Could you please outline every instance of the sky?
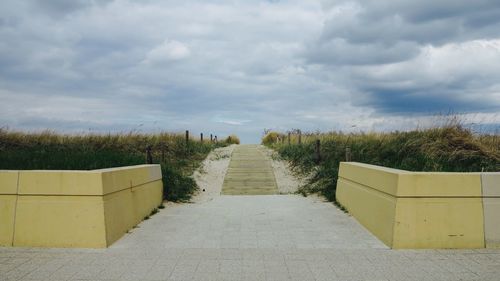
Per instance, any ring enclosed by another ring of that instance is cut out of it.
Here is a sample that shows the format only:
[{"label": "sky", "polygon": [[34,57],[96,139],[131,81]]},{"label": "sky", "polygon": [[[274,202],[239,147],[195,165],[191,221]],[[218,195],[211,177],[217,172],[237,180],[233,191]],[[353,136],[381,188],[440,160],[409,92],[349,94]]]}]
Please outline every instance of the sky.
[{"label": "sky", "polygon": [[246,143],[259,143],[264,129],[284,131],[295,129],[306,131],[377,131],[408,130],[432,125],[444,115],[451,113],[459,116],[463,123],[492,132],[500,132],[500,2],[496,0],[379,0],[375,1],[321,0],[202,0],[141,0],[21,0],[0,2],[0,128],[34,131],[48,129],[69,133],[189,131],[195,135],[212,133],[222,137],[234,132]]}]

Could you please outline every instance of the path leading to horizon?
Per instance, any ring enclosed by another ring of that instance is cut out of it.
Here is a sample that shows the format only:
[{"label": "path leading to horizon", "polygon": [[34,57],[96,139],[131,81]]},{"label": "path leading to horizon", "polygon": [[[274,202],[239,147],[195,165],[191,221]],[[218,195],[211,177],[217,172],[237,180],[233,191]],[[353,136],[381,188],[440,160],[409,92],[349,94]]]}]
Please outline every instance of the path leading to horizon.
[{"label": "path leading to horizon", "polygon": [[[220,195],[199,203],[189,204],[168,203],[165,208],[130,231],[108,249],[52,249],[0,247],[0,280],[152,280],[232,280],[270,281],[291,280],[394,281],[449,280],[498,281],[500,274],[500,249],[440,250],[391,250],[359,224],[355,219],[341,211],[332,204],[317,197],[304,197],[297,195]],[[234,193],[274,190],[270,183],[272,178],[267,168],[258,170],[267,164],[258,147],[238,146],[233,154],[234,166],[227,179]],[[254,179],[258,180],[257,173],[262,173],[264,190]],[[234,176],[239,173],[246,180],[240,185]],[[241,171],[249,171],[249,176]]]},{"label": "path leading to horizon", "polygon": [[266,157],[264,153],[260,151],[258,145],[238,145],[234,150],[232,154],[230,163],[224,181],[222,189],[222,194],[227,195],[266,195],[277,194],[278,190],[272,166],[270,160]]}]

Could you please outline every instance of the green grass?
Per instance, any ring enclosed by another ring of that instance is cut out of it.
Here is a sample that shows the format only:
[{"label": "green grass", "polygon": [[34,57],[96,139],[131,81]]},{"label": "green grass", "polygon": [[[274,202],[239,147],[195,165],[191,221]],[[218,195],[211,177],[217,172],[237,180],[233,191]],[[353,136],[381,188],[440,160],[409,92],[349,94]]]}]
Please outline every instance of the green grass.
[{"label": "green grass", "polygon": [[224,142],[214,143],[190,140],[186,143],[184,135],[168,133],[148,134],[96,134],[74,135],[59,134],[49,131],[34,133],[17,132],[0,129],[0,169],[20,170],[41,169],[70,170],[87,170],[134,165],[146,163],[146,148],[150,145],[154,163],[161,164],[164,186],[165,199],[172,201],[188,201],[197,189],[197,185],[191,175],[211,150],[217,147],[228,145]]},{"label": "green grass", "polygon": [[[300,193],[322,193],[328,200],[335,201],[335,194],[339,163],[345,160],[346,147],[350,147],[353,161],[412,171],[472,172],[491,171],[500,171],[500,135],[477,135],[458,125],[450,125],[444,127],[404,132],[343,134],[338,132],[320,133],[308,133],[302,134],[302,144],[298,145],[298,136],[293,133],[289,146],[287,134],[276,133],[263,139],[264,144],[278,151],[280,157],[289,161],[294,170],[300,173],[311,175],[307,185],[301,188]],[[318,164],[315,155],[315,142],[318,138],[321,142],[321,160]]]}]

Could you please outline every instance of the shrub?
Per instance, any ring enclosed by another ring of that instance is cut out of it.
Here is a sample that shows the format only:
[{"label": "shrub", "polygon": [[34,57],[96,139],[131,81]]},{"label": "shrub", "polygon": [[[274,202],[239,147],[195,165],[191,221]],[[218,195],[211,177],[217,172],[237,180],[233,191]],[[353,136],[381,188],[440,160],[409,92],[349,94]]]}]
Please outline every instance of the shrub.
[{"label": "shrub", "polygon": [[170,133],[146,134],[129,133],[125,134],[91,134],[73,135],[59,134],[49,131],[38,133],[32,133],[14,132],[0,129],[0,169],[13,169],[17,170],[28,169],[86,170],[144,164],[146,159],[145,155],[146,147],[151,147],[153,162],[161,165],[163,175],[164,193],[167,200],[176,201],[187,201],[197,189],[196,183],[190,176],[210,151],[216,147],[227,145],[223,143],[202,142],[190,140],[187,144],[183,135]]},{"label": "shrub", "polygon": [[228,136],[225,140],[225,143],[230,144],[240,144],[240,140],[237,136],[233,134],[233,135]]},{"label": "shrub", "polygon": [[[353,161],[412,171],[474,172],[487,171],[500,171],[500,135],[475,135],[470,131],[458,125],[451,125],[443,127],[405,132],[344,134],[339,132],[321,133],[307,133],[302,135],[302,146],[293,141],[292,144],[271,142],[268,146],[276,149],[282,158],[288,160],[294,170],[306,174],[312,174],[307,184],[300,189],[302,193],[320,193],[330,200],[335,200],[335,194],[339,163],[345,160],[345,147],[350,147]],[[316,164],[314,154],[314,143],[318,138],[321,142],[321,161]]]},{"label": "shrub", "polygon": [[273,132],[271,131],[264,136],[262,140],[262,144],[267,145],[275,144],[276,143],[280,140],[284,139],[284,136],[286,135],[277,132]]}]

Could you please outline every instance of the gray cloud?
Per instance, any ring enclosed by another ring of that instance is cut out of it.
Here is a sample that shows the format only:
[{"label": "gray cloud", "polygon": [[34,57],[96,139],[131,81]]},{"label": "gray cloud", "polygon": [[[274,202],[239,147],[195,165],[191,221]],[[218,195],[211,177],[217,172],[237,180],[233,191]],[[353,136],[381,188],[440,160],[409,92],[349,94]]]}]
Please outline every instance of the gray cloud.
[{"label": "gray cloud", "polygon": [[323,1],[323,6],[326,16],[324,28],[317,40],[310,44],[305,56],[309,62],[322,65],[326,71],[337,73],[336,82],[347,84],[351,91],[352,104],[374,109],[380,114],[406,114],[410,113],[429,114],[452,110],[462,112],[496,112],[500,107],[498,70],[500,66],[500,16],[500,4],[496,1],[413,1]]},{"label": "gray cloud", "polygon": [[[499,31],[500,6],[494,1],[426,1],[222,1],[161,1],[157,0],[139,1],[122,0],[108,1],[34,1],[0,2],[0,94],[0,125],[31,129],[49,127],[62,130],[87,130],[118,131],[139,129],[144,131],[161,129],[176,130],[211,131],[220,134],[239,133],[245,141],[257,141],[263,128],[343,129],[402,128],[416,123],[411,120],[450,109],[471,113],[491,114],[500,109],[498,72],[500,68]],[[494,113],[490,124],[500,123]]]},{"label": "gray cloud", "polygon": [[104,5],[113,1],[114,0],[73,0],[69,1],[61,0],[27,0],[32,9],[32,11],[36,13],[40,12],[45,13],[50,16],[57,17],[65,16],[72,13],[77,12],[90,7],[98,5]]},{"label": "gray cloud", "polygon": [[410,59],[417,55],[419,46],[430,44],[437,46],[452,42],[460,42],[477,39],[493,39],[498,38],[500,26],[500,6],[497,1],[479,1],[472,3],[468,1],[324,1],[324,7],[326,15],[325,24],[321,35],[311,48],[309,56],[313,62],[317,62],[320,53],[328,53],[324,58],[324,63],[336,64],[340,62],[347,64],[359,64],[388,63]]}]

